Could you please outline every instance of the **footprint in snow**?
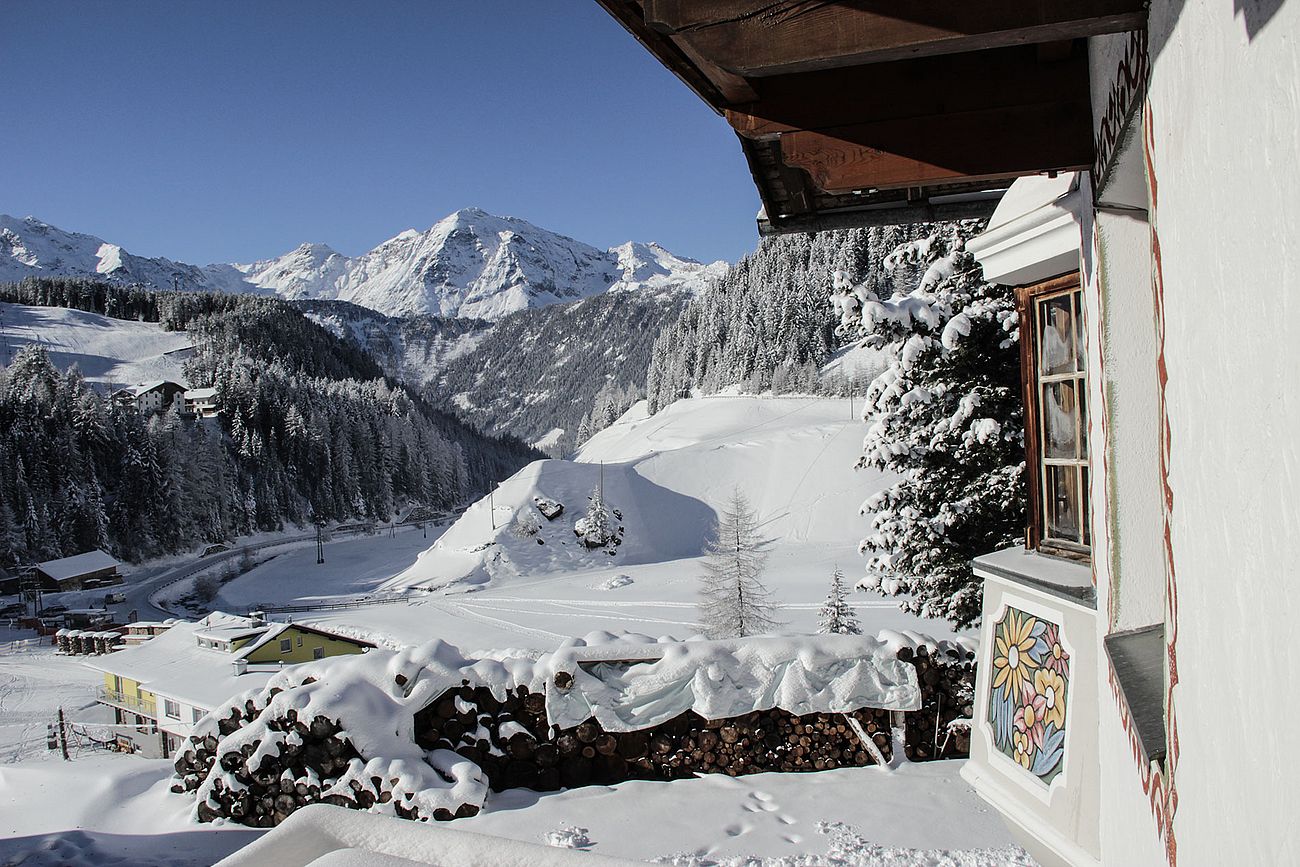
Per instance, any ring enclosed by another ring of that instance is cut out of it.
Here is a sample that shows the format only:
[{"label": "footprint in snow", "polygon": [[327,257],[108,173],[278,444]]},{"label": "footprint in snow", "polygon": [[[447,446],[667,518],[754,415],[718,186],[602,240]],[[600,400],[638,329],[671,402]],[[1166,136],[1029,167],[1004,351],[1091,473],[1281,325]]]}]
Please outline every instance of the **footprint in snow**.
[{"label": "footprint in snow", "polygon": [[751,830],[751,826],[743,824],[734,824],[724,828],[724,832],[731,837],[737,837],[749,832]]},{"label": "footprint in snow", "polygon": [[791,816],[785,815],[781,815],[776,818],[781,824],[786,825],[791,825],[796,824],[797,820]]},{"label": "footprint in snow", "polygon": [[788,843],[797,845],[803,843],[803,837],[797,834],[790,834],[786,835],[782,835],[782,839]]}]

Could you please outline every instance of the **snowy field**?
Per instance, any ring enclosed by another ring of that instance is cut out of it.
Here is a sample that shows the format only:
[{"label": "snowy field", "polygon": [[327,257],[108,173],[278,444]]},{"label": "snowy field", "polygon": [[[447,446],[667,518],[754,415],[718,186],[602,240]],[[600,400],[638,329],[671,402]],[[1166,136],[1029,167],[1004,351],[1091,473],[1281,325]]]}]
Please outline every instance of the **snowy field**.
[{"label": "snowy field", "polygon": [[0,318],[10,354],[29,344],[40,344],[46,348],[55,367],[61,371],[76,364],[86,380],[115,388],[165,379],[183,383],[182,366],[192,344],[188,333],[164,331],[160,324],[112,319],[98,314],[64,308],[40,307],[0,302]]}]

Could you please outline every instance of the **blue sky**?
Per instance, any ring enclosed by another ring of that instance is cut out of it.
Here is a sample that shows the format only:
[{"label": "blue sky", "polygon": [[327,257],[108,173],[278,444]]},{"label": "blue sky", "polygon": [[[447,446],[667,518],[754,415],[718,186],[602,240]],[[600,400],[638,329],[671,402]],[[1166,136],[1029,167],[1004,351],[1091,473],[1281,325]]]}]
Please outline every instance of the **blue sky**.
[{"label": "blue sky", "polygon": [[0,213],[38,217],[66,229],[99,235],[141,255],[162,255],[188,262],[248,261],[280,254],[305,241],[323,242],[353,256],[409,227],[424,229],[460,206],[520,217],[603,248],[627,240],[657,241],[682,256],[735,259],[757,245],[753,218],[759,203],[738,145],[726,124],[653,59],[592,0],[431,0],[344,2],[261,2],[4,0],[0,43]]}]

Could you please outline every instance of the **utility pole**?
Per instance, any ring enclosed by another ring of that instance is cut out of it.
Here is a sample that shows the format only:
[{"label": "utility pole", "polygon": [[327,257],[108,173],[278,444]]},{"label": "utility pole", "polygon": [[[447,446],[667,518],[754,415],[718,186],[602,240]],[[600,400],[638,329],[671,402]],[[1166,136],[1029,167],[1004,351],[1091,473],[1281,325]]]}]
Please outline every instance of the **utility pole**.
[{"label": "utility pole", "polygon": [[58,709],[58,738],[62,756],[64,760],[70,760],[70,757],[67,744],[66,723],[63,709],[61,705]]},{"label": "utility pole", "polygon": [[316,537],[317,559],[317,565],[324,564],[324,555],[323,522],[318,520],[316,523]]},{"label": "utility pole", "polygon": [[604,499],[603,494],[603,459],[599,465],[599,475],[598,488],[602,504]]},{"label": "utility pole", "polygon": [[492,529],[496,530],[495,517],[494,494],[494,489],[491,489],[489,494],[491,525]]}]

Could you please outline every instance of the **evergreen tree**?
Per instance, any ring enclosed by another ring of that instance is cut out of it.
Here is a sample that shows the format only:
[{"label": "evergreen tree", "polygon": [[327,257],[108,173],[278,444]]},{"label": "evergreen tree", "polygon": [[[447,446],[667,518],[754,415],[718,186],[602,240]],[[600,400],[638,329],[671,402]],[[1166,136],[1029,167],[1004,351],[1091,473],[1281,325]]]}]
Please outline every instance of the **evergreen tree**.
[{"label": "evergreen tree", "polygon": [[832,575],[831,587],[826,601],[820,610],[818,633],[823,634],[861,634],[861,629],[856,615],[847,601],[847,590],[844,583],[844,573],[836,566]]},{"label": "evergreen tree", "polygon": [[1018,322],[1012,290],[985,282],[978,266],[962,249],[961,240],[969,226],[953,226],[946,232],[901,246],[886,262],[918,279],[914,291],[884,299],[868,286],[842,287],[835,296],[844,329],[863,335],[883,347],[890,365],[866,390],[864,416],[870,423],[859,464],[898,474],[900,480],[868,501],[863,510],[873,512],[872,532],[861,544],[871,554],[863,587],[906,598],[901,607],[922,616],[947,618],[960,627],[973,624],[981,614],[981,585],[969,566],[973,557],[1013,543],[1021,536],[1025,504],[1022,406],[1020,396]]},{"label": "evergreen tree", "polygon": [[586,547],[591,548],[603,547],[614,538],[611,516],[604,502],[599,484],[592,493],[588,510],[584,517],[575,522],[575,534],[579,536]]},{"label": "evergreen tree", "polygon": [[758,534],[756,514],[741,490],[735,489],[725,507],[714,537],[708,545],[698,604],[701,625],[710,639],[741,637],[769,632],[777,625],[774,615],[775,607],[762,579],[766,559],[765,542]]}]

